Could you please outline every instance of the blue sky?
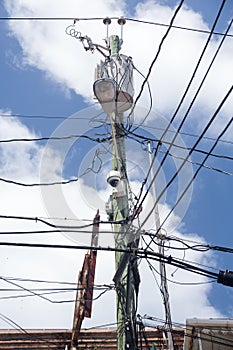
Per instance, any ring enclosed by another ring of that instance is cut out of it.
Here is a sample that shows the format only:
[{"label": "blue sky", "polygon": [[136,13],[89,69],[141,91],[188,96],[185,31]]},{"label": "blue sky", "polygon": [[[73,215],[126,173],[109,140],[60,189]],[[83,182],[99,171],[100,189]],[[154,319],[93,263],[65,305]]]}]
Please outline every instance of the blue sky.
[{"label": "blue sky", "polygon": [[[87,117],[96,111],[92,103],[92,85],[95,65],[102,57],[96,52],[92,54],[83,50],[81,43],[63,34],[66,26],[72,24],[68,20],[58,24],[56,36],[51,32],[50,38],[50,24],[39,22],[31,26],[32,38],[23,22],[19,23],[1,20],[0,25],[1,50],[0,55],[0,70],[2,85],[0,97],[0,108],[2,112],[19,115],[68,117],[72,115]],[[210,169],[203,168],[195,180],[190,203],[178,229],[181,235],[206,239],[209,244],[233,247],[232,233],[232,177]],[[175,32],[174,36],[164,49],[150,79],[153,99],[153,110],[160,112],[167,121],[176,106],[193,69],[198,55],[192,60],[192,53],[199,50],[205,41],[206,36],[192,33],[182,37]],[[233,70],[232,63],[233,37],[227,39],[211,77],[191,113],[190,120],[183,128],[183,132],[198,135],[228,89]],[[132,56],[137,68],[145,74],[154,56],[162,35],[156,27],[144,24],[132,24],[127,22],[124,28],[124,42],[122,51],[126,54]],[[177,1],[170,0],[145,2],[140,8],[140,2],[131,0],[126,3],[115,1],[112,9],[110,1],[101,1],[96,17],[121,15],[159,22],[167,23]],[[18,118],[20,125],[26,126],[27,132],[14,123],[14,137],[21,132],[45,137],[68,130],[74,133],[87,130],[89,124],[61,124],[61,120],[57,119]],[[222,1],[192,1],[186,0],[185,5],[187,10],[180,19],[182,25],[193,27],[200,25],[210,29]],[[215,284],[209,290],[201,290],[194,297],[206,296],[205,306],[212,305],[218,315],[232,317],[232,312],[229,308],[233,301],[231,288]],[[26,0],[22,9],[18,3],[15,9],[11,8],[11,2],[4,2],[0,4],[1,17],[24,16],[24,10],[33,10],[33,16],[50,16],[59,17],[65,2],[60,0],[56,10],[52,5],[47,9],[44,1],[38,7]],[[66,162],[67,168],[63,170],[63,176],[76,176],[87,160],[86,153],[95,150],[93,144],[81,141],[71,147]],[[32,215],[41,209],[36,195],[17,193],[14,202],[14,190],[9,188],[9,197],[6,190],[6,199],[12,200],[12,210],[9,202],[6,210],[1,206],[2,211],[11,215],[17,212],[27,216],[29,208],[25,202],[28,197],[35,209]],[[207,256],[205,265],[212,264],[213,259],[217,269],[233,269],[232,256],[226,253],[214,253],[211,257]],[[231,115],[233,101],[232,96],[228,105],[222,112],[208,136],[215,139]],[[102,40],[105,30],[102,22],[79,23],[81,30],[84,34],[96,36],[95,40]],[[24,160],[16,159],[16,166],[24,168],[25,174],[7,167],[7,162],[4,157],[3,172],[17,180],[17,174],[21,180],[30,179]],[[224,32],[233,13],[232,2],[227,0],[218,24],[215,31]],[[232,172],[232,161],[218,158],[210,158],[207,163],[210,167]],[[91,1],[86,1],[86,7],[80,10],[77,5],[75,15],[72,11],[76,5],[72,2],[71,11],[66,10],[65,16],[74,17],[81,11],[80,17],[90,17],[95,16],[94,10],[90,11]],[[219,143],[214,153],[232,157],[232,143]],[[168,162],[164,167],[163,172],[166,181],[170,172],[174,171],[174,166]],[[143,176],[132,172],[131,177],[136,187],[143,180]],[[15,264],[12,252],[5,251],[6,257],[13,264],[8,273],[13,273]],[[27,271],[27,265],[31,264],[25,260],[21,272],[24,276],[33,276],[33,271]],[[101,185],[97,188],[105,198],[110,190],[98,180]],[[84,181],[86,191],[94,191],[90,184],[94,180],[91,176]],[[182,139],[188,147],[193,143],[193,137],[181,135]],[[210,58],[220,38],[214,37],[211,48],[208,52]],[[208,151],[212,141],[204,140],[199,147]],[[176,128],[188,104],[188,100],[179,114],[174,126]],[[141,101],[143,108],[148,108],[148,93],[145,93]],[[69,278],[73,278],[81,267],[81,257],[78,265],[74,268]],[[41,143],[33,149],[39,156],[45,144]],[[102,155],[105,164],[102,169],[101,176],[107,172],[108,160]],[[66,268],[71,269],[76,256],[72,255]],[[233,129],[231,128],[225,139],[231,142]],[[188,51],[181,55],[181,50],[184,40]],[[201,157],[195,153],[192,157],[192,161],[200,161]],[[0,137],[10,137],[10,125],[5,127],[8,133]],[[141,81],[136,77],[136,96]],[[89,220],[91,213],[84,210],[82,214]],[[24,326],[30,326],[30,319],[22,320]],[[99,305],[93,322],[99,323],[98,312]],[[157,125],[153,118],[148,123],[149,127]],[[36,46],[41,44],[37,52],[31,41],[35,39]],[[202,72],[208,65],[208,58],[202,66]],[[72,200],[77,200],[73,193],[67,193]],[[135,34],[137,38],[137,45],[131,41]],[[43,327],[43,319],[41,319],[36,327]],[[31,180],[37,179],[38,174],[36,170]],[[43,271],[37,268],[38,275],[43,276]],[[53,327],[53,319],[48,321],[49,327]],[[172,192],[167,204],[172,204]],[[192,309],[191,316],[199,317]],[[49,34],[47,43],[43,33]],[[50,262],[47,254],[43,261]],[[134,164],[141,160],[139,154]],[[63,327],[70,327],[67,320]],[[167,68],[172,74],[166,76]],[[129,145],[129,153],[132,152],[132,145]],[[223,94],[218,100],[219,90]],[[55,274],[59,280],[59,273],[52,271]],[[37,251],[38,258],[37,265],[41,252]],[[103,255],[101,265],[105,266]],[[55,31],[55,25],[51,24],[52,30]],[[98,277],[103,281],[100,271]],[[115,26],[114,30],[119,31],[119,27]],[[20,318],[17,313],[16,317],[20,323]],[[61,242],[65,242],[65,238],[61,237]],[[199,303],[196,299],[190,302]],[[159,154],[158,161],[163,157]],[[16,197],[21,195],[21,201]],[[43,236],[37,239],[43,241]],[[150,129],[151,135],[155,133]]]}]

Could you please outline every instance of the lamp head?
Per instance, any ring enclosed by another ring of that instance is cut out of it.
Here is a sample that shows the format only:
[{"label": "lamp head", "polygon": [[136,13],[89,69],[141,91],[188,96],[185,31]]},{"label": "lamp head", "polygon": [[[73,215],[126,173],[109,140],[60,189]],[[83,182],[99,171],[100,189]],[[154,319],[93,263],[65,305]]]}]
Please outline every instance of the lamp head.
[{"label": "lamp head", "polygon": [[112,102],[116,100],[116,96],[117,90],[116,82],[112,79],[108,78],[103,78],[95,81],[93,87],[94,93],[100,104]]}]

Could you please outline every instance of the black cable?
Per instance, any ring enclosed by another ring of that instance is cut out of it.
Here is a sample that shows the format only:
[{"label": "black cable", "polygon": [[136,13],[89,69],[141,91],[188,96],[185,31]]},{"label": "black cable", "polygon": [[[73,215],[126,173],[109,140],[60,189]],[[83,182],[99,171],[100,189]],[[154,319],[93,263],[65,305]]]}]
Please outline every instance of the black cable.
[{"label": "black cable", "polygon": [[[31,118],[40,119],[60,119],[65,120],[63,119],[74,120],[88,120],[93,121],[93,118],[81,117],[67,117],[59,116],[39,115],[35,115],[13,114],[7,114],[5,113],[0,115],[0,118],[6,118],[8,119],[12,117],[13,118],[17,117],[18,118],[26,118],[33,119]],[[150,129],[164,131],[165,129],[160,127],[144,125],[143,128],[146,129]],[[194,138],[200,137],[196,134],[195,134],[188,132],[184,132],[180,131],[180,134],[185,136],[196,137]],[[233,141],[227,140],[220,140],[220,142],[228,144],[233,144]],[[213,141],[217,138],[206,136],[202,138],[204,139]],[[98,120],[96,121],[101,122],[107,124],[105,120]],[[141,123],[138,124],[136,123],[133,124],[137,127],[140,127]],[[91,138],[90,140],[99,142],[98,139]],[[175,133],[175,131],[173,130],[169,130],[166,132]],[[156,139],[152,139],[150,138],[151,141],[159,141]],[[36,141],[37,139],[38,138],[33,139],[32,137],[31,141]],[[65,138],[70,138],[71,135],[67,135],[69,136],[65,136]],[[56,140],[63,139],[62,137],[60,138],[57,137]],[[144,137],[145,140],[148,140],[148,137]],[[76,135],[78,139],[81,135]],[[139,135],[135,134],[138,136],[143,137],[142,135]],[[20,139],[16,139],[16,141],[20,141]],[[173,146],[178,147],[178,144]],[[102,138],[103,142],[106,140]],[[136,68],[135,66],[134,68],[139,72]],[[25,140],[29,142],[29,139]],[[168,144],[169,144],[169,142],[165,142]],[[50,140],[50,138],[47,139]],[[101,113],[102,114],[105,112]],[[164,141],[162,142],[165,143]]]},{"label": "black cable", "polygon": [[[183,197],[188,190],[191,185],[197,176],[199,172],[202,168],[202,166],[208,158],[208,153],[204,158],[202,162],[190,180],[181,194],[174,205],[166,216],[162,223],[158,229],[158,232],[168,219]],[[219,138],[223,136],[224,134],[228,129],[232,123],[233,121],[233,117],[232,117],[220,134],[219,137]],[[218,142],[218,139],[217,139],[210,149],[210,153],[213,151],[216,146]],[[233,87],[233,85],[231,89],[232,91]]]},{"label": "black cable", "polygon": [[[87,225],[73,226],[55,225],[45,220],[38,217],[19,216],[7,215],[0,215],[0,219],[9,219],[24,220],[31,221],[40,222],[51,227],[58,229],[80,229],[90,227],[94,225],[94,223],[86,224]],[[101,222],[99,223],[103,223],[105,222]]]},{"label": "black cable", "polygon": [[[186,162],[191,163],[189,164],[200,166],[202,168],[203,168],[215,171],[229,176],[233,176],[233,173],[217,168],[204,164],[197,162],[192,161],[188,159],[187,158]],[[169,156],[176,159],[184,160],[184,158],[179,156],[174,155],[169,152]],[[206,156],[208,153],[208,157],[211,156],[217,156],[213,154],[206,151],[205,152]],[[159,153],[166,153],[164,152],[160,150],[159,149]],[[224,156],[221,157],[224,158]],[[231,156],[232,160],[233,160],[233,159]],[[227,160],[227,155],[226,158]]]},{"label": "black cable", "polygon": [[[131,21],[139,23],[154,25],[156,26],[169,27],[169,24],[160,23],[151,21],[139,20],[141,19],[127,18],[128,17],[124,18],[129,21]],[[184,30],[196,32],[201,33],[208,34],[212,33],[210,32],[212,31],[199,29],[186,27],[180,26],[172,25],[172,28]],[[223,33],[214,31],[213,33],[214,35],[218,35],[222,36],[225,34]],[[233,34],[227,34],[228,37],[233,37]]]},{"label": "black cable", "polygon": [[[161,191],[148,215],[146,217],[141,225],[141,227],[145,224],[149,217],[152,213],[153,212],[155,207],[158,203],[161,198],[167,189],[171,184],[177,176],[185,164],[186,163],[186,159],[188,159],[191,154],[198,144],[202,139],[202,137],[206,132],[209,128],[213,122],[224,104],[231,93],[233,89],[233,86],[231,86],[231,87],[228,91],[221,102],[213,115],[209,121],[201,134],[198,139],[195,143],[191,150],[189,151],[187,156],[178,169],[169,181],[165,187]],[[141,206],[143,201],[145,200],[145,194],[140,204]],[[153,178],[152,182],[154,180]]]},{"label": "black cable", "polygon": [[[167,127],[160,138],[160,142],[162,142],[164,137],[170,126],[174,120],[188,92],[193,81],[202,59],[205,53],[211,39],[214,29],[216,26],[226,0],[223,0],[211,30],[211,32],[208,38],[200,56],[196,66],[190,80],[180,101]],[[222,45],[227,35],[225,35],[220,43],[218,48],[203,78],[201,83],[198,88],[198,89],[193,98],[188,109],[185,114],[175,134],[169,147],[168,146],[167,154],[168,154],[173,144],[187,117],[193,104],[196,99],[203,84],[215,60],[220,48]],[[151,182],[151,184],[147,190],[146,195],[148,194],[153,182],[158,174],[162,166],[166,159],[167,155],[165,155],[160,163],[158,168]],[[147,177],[148,177],[156,157],[153,157],[152,163],[148,171]],[[231,21],[227,29],[225,34],[229,31],[232,23]],[[192,147],[193,150],[196,147]],[[199,136],[198,140],[201,138]],[[197,145],[197,142],[194,144]],[[145,200],[145,195],[144,198]]]},{"label": "black cable", "polygon": [[42,295],[30,290],[30,289],[24,287],[20,285],[19,284],[12,281],[6,279],[2,277],[0,277],[1,280],[5,281],[5,282],[13,285],[23,290],[24,291],[26,291],[30,293],[34,296],[36,296],[44,300],[52,303],[53,301]]},{"label": "black cable", "polygon": [[78,284],[74,282],[60,281],[43,280],[35,279],[21,278],[5,276],[0,276],[0,278],[3,277],[8,280],[10,280],[22,282],[26,282],[41,283],[53,284],[70,285],[76,285]]},{"label": "black cable", "polygon": [[[31,294],[27,295],[23,295],[8,297],[3,298],[5,297],[0,298],[1,299],[13,299],[17,297],[21,298],[30,296],[42,298],[44,300],[53,304],[61,304],[75,302],[75,299],[69,300],[52,300],[44,296],[49,294],[49,295],[53,294],[58,293],[58,292],[42,293],[38,293],[33,290],[35,289],[32,289],[26,288],[19,284],[9,280],[5,279],[2,276],[0,279],[14,286],[19,288],[23,291],[29,292]],[[94,301],[98,299],[104,294],[108,291],[112,290],[113,287],[111,286],[107,286],[109,287],[105,287],[103,291],[99,293],[100,294],[96,297],[92,299]],[[77,289],[73,289],[73,291],[76,290],[76,291],[82,289],[87,290],[87,288],[75,288]],[[62,292],[60,291],[59,291],[60,294]]]},{"label": "black cable", "polygon": [[50,182],[46,183],[28,183],[20,182],[4,178],[0,177],[0,181],[6,183],[19,186],[26,187],[38,187],[49,186],[62,185],[66,185],[75,182],[79,181],[79,178],[75,178],[67,180],[59,181]]},{"label": "black cable", "polygon": [[[72,230],[81,229],[89,227],[92,227],[95,223],[92,222],[88,224],[84,225],[76,226],[60,225],[56,225],[49,222],[45,220],[40,217],[19,216],[14,215],[0,215],[0,219],[11,219],[22,220],[31,221],[40,222],[53,228],[63,230],[63,229]],[[101,220],[97,223],[102,224],[122,224],[126,222],[126,220],[112,221],[103,221]],[[49,220],[51,220],[51,218],[46,219]]]},{"label": "black cable", "polygon": [[[183,4],[184,0],[181,0],[175,11],[169,24],[168,28],[166,32],[162,38],[159,45],[157,52],[154,58],[149,67],[148,72],[142,84],[139,92],[135,100],[131,111],[130,114],[132,114],[136,106],[136,105],[142,94],[144,87],[148,80],[151,73],[153,67],[160,53],[164,42],[172,28],[173,23],[177,15]],[[133,132],[135,130],[134,128]]]},{"label": "black cable", "polygon": [[[182,268],[190,272],[198,273],[204,276],[216,279],[218,278],[218,274],[193,265],[172,257],[163,255],[155,252],[150,251],[146,251],[143,249],[137,249],[137,256],[141,258],[146,258],[158,261],[162,261],[171,265]],[[68,245],[52,244],[54,245],[48,244],[33,243],[9,242],[0,242],[0,246],[18,247],[33,248],[47,248],[58,249],[87,250],[94,248],[90,246],[74,246]],[[129,247],[124,249],[120,248],[103,247],[95,247],[95,250],[100,251],[104,251],[125,252],[135,254],[135,248],[131,248]]]},{"label": "black cable", "polygon": [[[184,336],[192,339],[196,339],[198,335],[194,334],[195,335],[187,333],[187,331],[192,331],[193,327],[194,327],[199,330],[201,330],[205,329],[209,331],[214,330],[220,330],[221,332],[221,328],[202,325],[198,326],[199,325],[189,325],[178,322],[174,322],[173,325],[177,327],[181,327],[182,328],[181,332],[184,332]],[[233,347],[233,345],[225,342],[229,340],[217,335],[212,335],[212,337],[216,340],[212,341],[213,340],[209,339],[208,334],[202,333],[201,335],[203,341],[208,342],[215,344],[221,345],[227,347]],[[166,321],[157,317],[146,315],[142,316],[141,317],[140,315],[141,319],[148,320],[161,323],[165,325]],[[154,329],[154,324],[153,326],[148,324],[147,327],[153,327]],[[178,332],[176,331],[178,330],[173,330],[174,333]],[[163,330],[166,330],[164,326],[163,325]],[[157,326],[158,329],[161,330],[160,327]]]},{"label": "black cable", "polygon": [[[86,135],[68,135],[66,136],[56,137],[52,137],[30,138],[26,138],[12,139],[0,140],[0,143],[4,143],[25,142],[35,142],[45,140],[55,140],[60,141],[68,139],[77,138],[84,138],[94,142],[101,143],[107,142],[111,140],[111,136],[100,139],[101,138],[93,138]],[[126,134],[127,137],[136,141],[133,137],[134,136],[144,140],[145,141],[151,141],[158,142],[161,140],[146,136],[140,135],[131,131]],[[176,144],[163,140],[162,143],[168,145],[173,145],[171,146],[177,148],[181,149],[190,150],[190,147],[188,147]],[[219,158],[225,158],[223,159],[233,160],[233,156],[227,156],[215,154],[211,154],[211,156]],[[206,154],[206,151],[201,149],[195,149],[195,152],[199,153]],[[232,144],[232,142],[231,141],[223,140],[218,140],[221,142]],[[203,139],[216,140],[216,138],[203,137]],[[189,136],[198,137],[200,136],[189,134]],[[137,128],[140,127],[141,124],[138,124]]]},{"label": "black cable", "polygon": [[[77,233],[92,234],[92,232],[87,230],[68,229],[56,229],[54,230],[45,230],[27,231],[0,231],[0,235],[30,235],[39,234],[56,233]],[[112,236],[113,232],[111,231],[101,231],[97,232],[100,234],[102,233],[107,234],[111,234]]]},{"label": "black cable", "polygon": [[[200,242],[196,242],[184,239],[181,240],[181,239],[171,236],[173,237],[166,237],[166,239],[181,242],[186,245],[187,249],[190,249],[195,251],[204,252],[211,250],[214,250],[226,253],[233,253],[233,248],[229,247],[220,246],[218,245],[204,244]],[[184,242],[188,241],[187,242],[195,243],[197,243],[196,244],[192,246]]]},{"label": "black cable", "polygon": [[[181,282],[169,279],[166,276],[166,280],[171,283],[184,286],[196,286],[208,284],[212,283],[216,283],[216,281],[215,280],[211,281],[199,282]],[[160,273],[153,265],[148,259],[146,259],[151,271],[153,270],[161,277]],[[154,277],[156,281],[157,281],[155,276],[153,275]]]},{"label": "black cable", "polygon": [[[141,122],[137,125],[136,129],[140,127],[146,120],[150,114],[151,111],[153,106],[153,101],[152,94],[150,86],[148,79],[146,82],[148,87],[149,96],[150,100],[150,105],[148,111],[144,117],[143,118]],[[139,71],[139,69],[137,69],[134,65],[133,67],[144,79],[145,82],[146,78],[144,74]],[[125,129],[130,130],[131,126],[130,125]],[[131,112],[127,118],[128,119],[131,114]],[[126,134],[127,136],[127,133]]]},{"label": "black cable", "polygon": [[26,330],[10,318],[5,315],[4,316],[1,312],[0,314],[0,318],[9,325],[13,327],[13,328],[21,333],[26,335],[29,341],[34,342],[32,341],[37,341],[38,343],[42,343],[48,345],[45,347],[50,348],[50,344],[54,349],[54,346],[59,346],[61,340],[58,340],[57,342],[46,340],[48,339],[39,338],[31,334]]},{"label": "black cable", "polygon": [[[144,125],[143,128],[151,130],[149,129],[164,131],[165,129],[161,127],[158,127],[150,125]],[[179,134],[181,135],[193,137],[198,139],[199,135],[188,132],[184,132],[180,131]],[[208,136],[203,137],[204,141],[205,140],[215,141],[216,139],[216,138]],[[227,140],[220,140],[220,142],[233,145],[233,141]],[[168,129],[167,132],[172,133],[176,133],[176,131],[174,130]],[[137,126],[138,126],[138,124],[134,124]],[[158,141],[158,139],[154,140],[157,141]],[[139,136],[142,137],[142,135]],[[145,139],[147,139],[146,136]],[[151,141],[153,140],[151,139],[150,139]],[[164,141],[163,142],[164,144]]]},{"label": "black cable", "polygon": [[[100,20],[102,21],[106,18],[96,17],[83,18],[67,17],[0,17],[0,21],[74,21],[72,22],[77,21],[75,22],[82,21],[98,21]],[[156,26],[169,27],[170,25],[168,24],[150,21],[143,20],[132,18],[125,17],[126,20],[130,21],[144,24],[148,24]],[[172,25],[172,28],[194,32],[206,34],[210,34],[210,31],[202,29],[186,27],[182,26]],[[212,34],[223,36],[224,34],[220,32],[215,32]],[[109,17],[109,19],[113,20],[117,20],[120,18],[118,17]],[[233,35],[228,33],[228,37],[233,37]]]},{"label": "black cable", "polygon": [[[67,180],[59,181],[44,183],[30,183],[20,182],[12,180],[5,178],[1,178],[0,176],[0,181],[6,183],[24,187],[37,187],[50,186],[61,185],[65,185],[79,181],[79,178],[75,178]],[[197,165],[207,169],[215,171],[229,176],[233,176],[233,173],[220,169],[196,162],[195,162],[188,159],[185,161],[188,162],[194,165]],[[200,152],[204,154],[208,154],[208,158],[210,156],[220,158],[222,159],[233,160],[233,157],[214,154],[210,153],[206,151],[195,149],[194,152]],[[184,160],[184,158],[176,156],[176,155],[170,153],[170,151],[167,155],[177,159]],[[160,150],[158,151],[165,154],[167,153]],[[144,188],[141,188],[141,193],[143,189]],[[192,148],[186,148],[188,149],[186,150],[190,149]]]},{"label": "black cable", "polygon": [[168,264],[173,266],[178,267],[186,271],[201,275],[206,277],[211,278],[216,280],[218,278],[219,274],[216,273],[193,265],[191,264],[176,258],[174,258],[170,256],[166,256],[159,254],[159,255],[151,252],[147,252],[143,254],[138,254],[139,257],[143,258],[143,257],[160,262],[168,263]]},{"label": "black cable", "polygon": [[105,142],[111,140],[111,136],[102,139],[98,138],[94,138],[84,134],[80,135],[75,134],[73,135],[62,136],[58,137],[59,136],[53,137],[54,136],[48,137],[44,137],[26,138],[19,138],[0,140],[0,143],[4,143],[23,142],[30,142],[54,140],[57,141],[61,140],[76,139],[82,138],[87,139],[94,142],[100,143]]},{"label": "black cable", "polygon": [[[163,140],[162,143],[159,139],[134,133],[135,132],[130,132],[127,134],[127,138],[131,139],[138,142],[139,143],[144,146],[146,141],[147,142],[152,142],[161,143],[159,144],[160,146],[163,144],[171,146],[175,148],[176,148],[189,151],[193,148],[185,146],[184,146],[170,142]],[[210,156],[221,159],[232,160],[233,160],[233,157],[231,156],[213,153],[211,153]],[[207,151],[200,149],[196,148],[193,152],[203,154],[207,154]],[[231,142],[226,141],[219,139],[218,142],[224,142],[232,144],[231,143]],[[216,138],[207,138],[212,141],[216,141]],[[167,152],[166,150],[167,155],[171,155],[168,150]],[[199,138],[199,136],[195,135],[195,138]],[[139,141],[137,138],[138,138],[144,141]],[[202,139],[205,139],[204,135]]]}]

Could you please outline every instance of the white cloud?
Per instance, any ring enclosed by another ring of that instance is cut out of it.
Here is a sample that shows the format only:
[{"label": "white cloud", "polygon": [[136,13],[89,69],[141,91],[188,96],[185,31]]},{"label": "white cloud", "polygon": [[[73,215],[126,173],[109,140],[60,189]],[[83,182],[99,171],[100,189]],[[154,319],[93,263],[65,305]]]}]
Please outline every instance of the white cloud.
[{"label": "white cloud", "polygon": [[[48,77],[64,87],[74,90],[91,102],[94,70],[97,62],[102,58],[97,52],[93,55],[84,51],[80,42],[66,35],[65,31],[66,25],[71,25],[72,21],[11,21],[10,26],[11,32],[19,42],[22,48],[23,62],[42,70]],[[163,113],[171,113],[177,105],[184,91],[196,65],[207,38],[206,34],[177,29],[173,29],[165,41],[158,59],[154,66],[150,79],[152,90],[154,108]],[[11,16],[32,16],[92,17],[102,17],[106,15],[119,16],[124,14],[124,2],[106,1],[100,1],[96,3],[85,1],[70,1],[68,6],[64,0],[48,5],[45,0],[39,2],[26,0],[22,1],[6,1],[5,5]],[[132,56],[136,67],[145,74],[157,50],[162,37],[167,29],[163,27],[136,23],[128,21],[124,27],[124,44],[121,52]],[[232,41],[229,37],[224,44],[204,86],[199,98],[198,106],[206,112],[201,115],[200,125],[208,118],[226,92],[232,80],[231,72],[233,71],[231,56],[232,46]],[[143,3],[139,3],[136,8],[135,18],[164,23],[169,23],[175,9],[161,5],[154,1],[148,1]],[[104,44],[103,40],[106,34],[106,29],[101,21],[81,21],[76,23],[76,29],[84,35],[90,36],[95,43]],[[200,14],[189,8],[184,6],[176,18],[175,25],[210,30]],[[210,44],[199,71],[196,75],[194,83],[186,103],[191,99],[205,71],[216,48],[222,37],[214,36]],[[110,34],[116,33],[120,34],[120,27],[114,21],[110,26]],[[136,92],[140,89],[141,79],[135,78]],[[232,99],[224,111],[228,114],[232,107]],[[147,105],[148,96],[143,100]]]},{"label": "white cloud", "polygon": [[[65,35],[65,28],[70,22],[57,21],[51,22],[20,21],[10,23],[11,32],[17,38],[22,48],[23,64],[38,68],[50,79],[62,86],[74,90],[88,100],[92,94],[92,87],[94,67],[101,57],[84,52],[81,43]],[[73,218],[93,218],[98,203],[103,211],[104,198],[108,191],[103,187],[100,195],[81,179],[77,184],[67,185],[61,193],[56,192],[56,187],[48,190],[46,200],[50,197],[52,202],[42,202],[40,191],[36,188],[32,189],[0,184],[1,194],[0,212],[6,215],[45,216],[66,216],[71,213]],[[188,81],[205,41],[205,35],[181,31],[173,29],[151,74],[150,83],[152,87],[154,107],[166,114],[174,109]],[[82,264],[83,252],[47,251],[25,249],[1,248],[1,257],[2,275],[9,275],[75,281]],[[66,1],[62,0],[51,3],[25,0],[23,1],[5,1],[5,5],[12,16],[24,16],[101,17],[106,15],[119,16],[123,14],[125,2],[101,1],[96,2],[84,1],[69,1],[69,8]],[[22,301],[9,303],[1,301],[2,312],[11,317],[24,327],[70,327],[72,319],[72,306],[51,306],[42,302],[46,314],[41,313],[42,304],[37,300],[26,298]],[[2,175],[23,181],[36,182],[41,175],[40,162],[44,146],[26,142],[21,144],[1,144],[1,158],[0,168]],[[146,74],[165,29],[158,27],[127,22],[124,28],[124,44],[122,52],[132,55],[136,66]],[[172,311],[174,319],[184,322],[184,318],[189,317],[219,316],[219,312],[208,302],[209,285],[190,287],[171,286]],[[233,45],[228,40],[223,53],[219,58],[218,62],[199,101],[199,108],[203,108],[208,116],[213,108],[213,96],[217,104],[220,99],[220,91],[224,94],[224,89],[229,83],[229,75],[222,74],[222,67],[228,66],[228,71],[232,72],[230,54]],[[163,316],[162,302],[157,287],[151,288],[152,275],[142,263],[142,278],[140,312]],[[151,1],[136,6],[136,16],[148,20],[168,23],[174,10]],[[16,119],[1,118],[0,138],[27,137],[35,137],[36,133],[29,130]],[[107,296],[110,307],[102,313],[104,297],[94,303],[93,319],[86,321],[86,325],[115,322],[115,314],[111,311],[115,306],[114,291],[111,296]],[[55,149],[49,148],[46,153],[47,161],[43,163],[46,167],[42,169],[46,181],[59,178],[62,165],[62,155]],[[110,283],[114,269],[113,253],[98,254],[97,283]],[[102,43],[106,28],[98,21],[77,22],[77,30],[92,37],[94,42]],[[190,9],[184,7],[176,24],[208,29],[201,16]],[[45,228],[40,224],[1,220],[1,229],[16,230]],[[40,241],[70,243],[63,235],[56,238],[46,235],[41,237],[33,236],[30,240],[35,243]],[[206,281],[203,278],[178,271],[174,277],[183,281]],[[169,231],[180,218],[173,215],[165,228]],[[202,256],[191,253],[185,257],[203,263]],[[69,210],[65,212],[57,195],[61,195]],[[213,39],[208,55],[212,51],[219,39]],[[165,215],[169,208],[165,204],[161,209],[161,215]],[[111,33],[120,31],[119,26],[111,25]],[[138,177],[138,169],[134,167],[132,176],[134,180]],[[87,194],[90,199],[86,204],[82,199]],[[39,314],[38,318],[32,318],[30,314]],[[136,88],[141,84],[136,78]],[[196,75],[196,83],[200,79],[200,75]],[[173,270],[168,268],[169,277]],[[206,59],[202,71],[206,68]],[[20,237],[16,240],[28,240]],[[229,104],[226,114],[231,109]],[[140,189],[137,182],[135,188]],[[191,300],[199,301],[192,304]]]},{"label": "white cloud", "polygon": [[[84,252],[80,251],[51,250],[32,248],[13,248],[1,247],[1,276],[9,276],[50,280],[76,281],[78,272],[81,268]],[[36,297],[19,298],[12,301],[0,300],[2,313],[11,318],[24,327],[53,327],[67,328],[71,327],[73,311],[73,304],[61,304],[54,305]],[[24,188],[0,182],[1,197],[0,210],[1,215],[13,215],[37,217],[45,217],[54,215],[56,217],[65,217],[67,213],[62,210],[63,204],[58,199],[56,190],[52,187],[56,194],[49,192],[53,198],[53,213],[51,207],[44,197],[42,202],[39,188]],[[19,176],[21,181],[33,182],[37,179],[43,147],[31,142],[16,147],[15,143],[1,144],[1,154],[7,153],[7,157],[3,159],[0,169],[9,169],[4,172],[5,176]],[[208,301],[209,286],[187,287],[187,294],[181,298],[181,294],[186,289],[175,285],[171,289],[172,309],[174,320],[184,321],[186,316],[204,316],[208,311],[208,316],[220,315]],[[69,206],[73,219],[93,218],[97,207],[100,206],[102,219],[104,208],[100,203],[100,197],[103,204],[105,199],[108,195],[109,190],[103,190],[99,197],[94,189],[80,180],[79,183],[63,186],[63,199]],[[153,313],[163,318],[162,303],[156,285],[152,284],[152,275],[143,262],[141,269],[142,278],[139,309],[141,313]],[[61,235],[53,234],[42,234],[29,236],[2,236],[2,241],[59,244],[70,244],[74,241],[79,244],[89,244],[91,236],[87,234],[86,238],[82,235],[67,238]],[[93,304],[93,318],[85,321],[85,327],[102,323],[115,322],[115,294],[112,290]],[[96,284],[111,284],[114,272],[114,256],[111,252],[98,253],[96,279]],[[4,138],[36,137],[36,133],[32,132],[15,118],[1,118],[1,124],[4,130]],[[17,220],[1,219],[1,231],[43,230],[47,228],[40,223]],[[183,281],[205,281],[205,279],[179,271],[175,275],[175,279]],[[201,254],[193,254],[192,252],[185,257],[198,262],[203,262]],[[168,233],[179,218],[173,215],[166,228]],[[109,245],[108,233],[100,238],[102,245]],[[162,206],[160,211],[162,220],[168,211],[168,207]],[[49,173],[57,172],[57,162],[49,168]],[[109,307],[104,313],[101,311],[105,302],[108,302]],[[49,296],[54,300],[67,298],[65,294],[59,297]],[[132,183],[134,190],[138,191],[140,183]],[[52,165],[53,152],[47,154]],[[189,301],[194,298],[199,302],[194,305]],[[24,283],[25,288],[31,288],[36,286]],[[55,220],[56,223],[63,224],[67,221]],[[14,161],[14,169],[7,167]],[[71,293],[68,298],[73,299],[75,293]],[[153,224],[153,220],[147,224],[151,228]],[[5,323],[1,320],[1,327],[6,327]],[[173,269],[168,268],[168,277]],[[75,225],[79,225],[78,221],[71,221]],[[179,308],[181,303],[187,307]],[[178,232],[172,232],[182,238]],[[6,283],[2,282],[3,287],[7,287]],[[57,150],[57,160],[60,154]],[[84,197],[91,200],[84,201]],[[36,318],[30,316],[37,314]],[[149,197],[148,203],[152,202]],[[19,170],[23,167],[24,171]]]}]

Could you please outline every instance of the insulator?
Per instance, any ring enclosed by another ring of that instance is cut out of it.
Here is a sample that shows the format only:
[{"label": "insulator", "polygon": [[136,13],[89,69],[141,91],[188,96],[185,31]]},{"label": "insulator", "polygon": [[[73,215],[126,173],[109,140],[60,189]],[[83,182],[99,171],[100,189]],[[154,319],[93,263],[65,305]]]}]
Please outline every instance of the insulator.
[{"label": "insulator", "polygon": [[120,25],[124,25],[126,22],[126,21],[124,17],[120,17],[118,20],[118,24]]},{"label": "insulator", "polygon": [[111,23],[111,19],[109,17],[105,17],[107,18],[103,19],[103,23],[106,25],[112,24]]}]

